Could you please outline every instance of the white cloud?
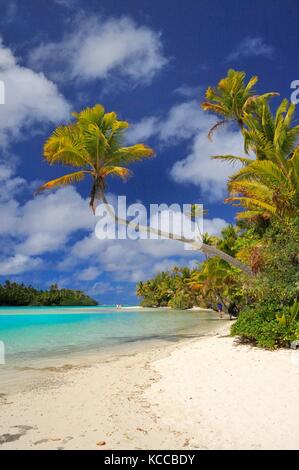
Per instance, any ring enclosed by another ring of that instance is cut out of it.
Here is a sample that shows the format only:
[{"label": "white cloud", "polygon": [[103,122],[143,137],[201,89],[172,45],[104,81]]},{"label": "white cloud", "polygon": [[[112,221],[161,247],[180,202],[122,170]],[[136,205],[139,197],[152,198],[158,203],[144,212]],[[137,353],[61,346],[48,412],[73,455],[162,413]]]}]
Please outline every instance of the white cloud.
[{"label": "white cloud", "polygon": [[10,201],[0,202],[0,218],[1,222],[0,227],[0,235],[9,235],[13,237],[17,228],[18,224],[18,208],[19,206],[16,200],[12,200]]},{"label": "white cloud", "polygon": [[130,126],[127,132],[126,137],[126,141],[131,144],[135,144],[136,143],[145,141],[151,137],[159,134],[159,130],[160,122],[159,118],[155,116],[150,116],[142,119],[137,123]]},{"label": "white cloud", "polygon": [[207,200],[212,202],[223,200],[226,194],[227,179],[235,169],[230,165],[211,159],[210,156],[227,154],[244,156],[243,141],[240,133],[232,130],[229,126],[215,132],[212,143],[207,137],[208,131],[216,121],[215,117],[204,112],[196,100],[190,100],[173,106],[165,116],[149,116],[144,118],[129,129],[128,136],[128,142],[133,143],[141,140],[145,141],[150,138],[155,138],[163,146],[172,146],[182,141],[191,139],[190,150],[188,155],[174,164],[170,173],[171,177],[178,183],[191,183],[199,186]]},{"label": "white cloud", "polygon": [[174,93],[181,96],[185,98],[195,98],[193,99],[199,98],[200,94],[202,90],[201,88],[197,86],[182,85],[180,86],[174,90]]},{"label": "white cloud", "polygon": [[194,134],[194,132],[202,128],[206,129],[209,121],[204,114],[203,110],[201,110],[200,105],[195,99],[194,101],[190,101],[181,103],[172,107],[169,112],[162,126],[161,125],[159,136],[162,142],[168,142],[191,138]]},{"label": "white cloud", "polygon": [[232,61],[237,60],[242,57],[255,57],[260,56],[268,58],[272,58],[274,51],[274,47],[265,43],[263,37],[247,37],[242,41],[241,41],[235,49],[227,56],[226,61],[228,62]]},{"label": "white cloud", "polygon": [[77,279],[85,281],[90,281],[95,279],[99,277],[101,273],[101,272],[98,268],[94,267],[90,267],[83,270],[78,274]]},{"label": "white cloud", "polygon": [[15,255],[5,260],[0,261],[0,275],[4,276],[9,275],[13,275],[22,273],[26,271],[37,269],[42,263],[41,259],[37,258],[32,258],[28,256],[20,254]]},{"label": "white cloud", "polygon": [[214,155],[223,155],[227,154],[244,156],[243,141],[241,134],[226,128],[214,134],[213,141],[208,140],[206,132],[199,132],[194,139],[191,151],[185,158],[175,163],[171,171],[171,176],[176,182],[183,183],[191,183],[197,185],[201,188],[203,194],[209,201],[213,201],[223,200],[226,194],[227,182],[228,178],[233,172],[237,170],[238,165],[233,166],[225,162],[209,158]]},{"label": "white cloud", "polygon": [[163,54],[160,34],[145,26],[140,26],[128,17],[102,19],[96,18],[80,18],[75,23],[72,32],[68,34],[59,42],[44,43],[31,51],[29,58],[30,64],[38,70],[61,70],[60,78],[65,80],[74,79],[83,80],[106,79],[110,77],[112,72],[116,75],[131,80],[135,83],[148,83],[163,67],[167,62]]},{"label": "white cloud", "polygon": [[0,36],[0,80],[4,83],[5,89],[5,104],[1,105],[0,122],[0,137],[2,146],[7,144],[8,138],[12,137],[16,138],[20,137],[22,130],[27,129],[34,124],[54,123],[64,120],[69,116],[70,106],[61,94],[60,94],[56,85],[45,77],[42,73],[37,73],[26,67],[19,65],[17,60],[10,49],[5,47]]},{"label": "white cloud", "polygon": [[158,240],[100,240],[95,237],[94,233],[92,233],[76,243],[67,257],[70,257],[79,264],[85,261],[93,260],[93,264],[98,267],[102,272],[113,274],[113,280],[134,282],[148,278],[154,273],[154,266],[158,259],[163,259],[167,256],[172,256],[191,257],[190,252],[184,251],[183,244],[178,242]]},{"label": "white cloud", "polygon": [[0,202],[10,201],[14,196],[14,195],[19,194],[28,189],[28,182],[23,178],[14,175],[13,167],[6,164],[0,164]]},{"label": "white cloud", "polygon": [[[98,240],[93,232],[74,244],[63,263],[65,270],[73,269],[76,264],[81,264],[92,259],[94,265],[103,272],[113,274],[114,280],[135,282],[149,278],[153,275],[162,267],[165,269],[176,264],[185,264],[192,263],[194,266],[194,257],[199,256],[197,261],[201,261],[202,257],[200,252],[185,250],[182,242],[171,240],[160,240],[144,239],[132,240],[128,239],[124,240]],[[204,230],[214,235],[219,234],[221,230],[227,223],[222,218],[215,218],[204,220]],[[67,262],[70,258],[71,263]]]},{"label": "white cloud", "polygon": [[223,228],[229,224],[224,220],[224,219],[216,217],[217,218],[209,219],[204,219],[203,223],[203,227],[204,233],[206,232],[210,235],[219,236]]},{"label": "white cloud", "polygon": [[[21,205],[16,198],[20,191],[16,191],[19,181],[18,177],[15,177],[12,170],[10,171],[8,166],[0,166],[0,179],[6,177],[5,181],[0,181],[0,187],[7,189],[6,198],[1,197],[0,190],[0,230],[2,251],[1,270],[1,275],[15,274],[29,270],[28,266],[34,268],[39,268],[43,265],[34,257],[43,255],[50,252],[66,250],[72,236],[80,231],[87,233],[94,228],[96,221],[89,208],[87,200],[83,199],[73,187],[62,188],[52,193],[45,193],[27,201]],[[23,188],[25,180],[20,179]],[[3,258],[6,253],[7,259]]]},{"label": "white cloud", "polygon": [[157,138],[162,145],[173,145],[180,140],[188,139],[194,136],[195,133],[200,130],[207,132],[209,128],[213,124],[214,120],[212,117],[204,113],[199,104],[195,99],[181,103],[175,104],[165,116],[149,116],[144,118],[140,121],[130,127],[127,138],[129,143],[133,143],[153,137]]},{"label": "white cloud", "polygon": [[68,187],[57,190],[56,192],[40,195],[33,199],[28,201],[21,209],[21,214],[18,221],[18,233],[26,239],[16,247],[20,253],[35,255],[53,251],[63,248],[71,235],[79,230],[83,230],[87,231],[91,229],[95,226],[96,221],[89,208],[88,204],[73,187]]},{"label": "white cloud", "polygon": [[103,281],[98,281],[100,282],[96,282],[88,291],[89,294],[92,295],[101,295],[108,292],[114,291],[118,291],[117,287],[114,287],[111,283]]}]

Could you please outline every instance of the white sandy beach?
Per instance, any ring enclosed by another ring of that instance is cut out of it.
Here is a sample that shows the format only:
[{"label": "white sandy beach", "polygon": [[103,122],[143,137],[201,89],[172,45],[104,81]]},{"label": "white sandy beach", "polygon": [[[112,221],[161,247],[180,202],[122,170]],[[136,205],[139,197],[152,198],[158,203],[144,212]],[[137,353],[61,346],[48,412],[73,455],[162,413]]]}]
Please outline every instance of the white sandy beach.
[{"label": "white sandy beach", "polygon": [[238,344],[227,335],[229,323],[219,322],[218,333],[199,339],[190,339],[173,345],[157,347],[147,351],[106,360],[87,367],[49,371],[49,378],[41,387],[0,398],[0,449],[221,449],[299,449],[299,352],[284,350],[270,352]]}]

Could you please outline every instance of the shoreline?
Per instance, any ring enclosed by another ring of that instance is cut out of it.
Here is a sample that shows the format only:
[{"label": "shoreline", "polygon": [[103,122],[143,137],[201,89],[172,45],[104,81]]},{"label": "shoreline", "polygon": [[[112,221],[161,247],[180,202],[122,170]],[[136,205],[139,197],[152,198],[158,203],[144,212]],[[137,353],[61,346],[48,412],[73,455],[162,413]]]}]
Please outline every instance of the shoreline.
[{"label": "shoreline", "polygon": [[[146,311],[169,310],[179,310],[168,307],[143,307],[138,305],[117,307],[115,306],[102,306],[97,306],[0,306],[0,316],[15,315],[35,315],[68,314],[90,314],[113,313],[119,313],[130,310],[137,311]],[[191,311],[195,312],[197,311],[217,313],[212,309],[195,306],[185,310],[186,312]]]},{"label": "shoreline", "polygon": [[89,314],[91,315],[113,313],[119,313],[127,311],[131,309],[134,311],[139,309],[148,310],[152,309],[144,309],[141,307],[122,307],[124,308],[108,307],[109,306],[103,307],[100,306],[96,307],[80,307],[82,306],[74,307],[61,306],[39,307],[29,307],[0,307],[0,318],[1,316],[42,315],[80,315]]},{"label": "shoreline", "polygon": [[[73,314],[90,314],[113,313],[119,313],[123,311],[134,310],[158,310],[155,308],[150,307],[132,306],[121,307],[111,306],[98,306],[0,306],[0,316],[15,315],[30,315]],[[168,308],[166,307],[160,307],[157,309],[162,310]]]},{"label": "shoreline", "polygon": [[299,407],[298,400],[299,378],[299,360],[297,352],[286,350],[272,352],[238,344],[227,334],[232,322],[221,321],[214,331],[200,338],[184,339],[175,344],[157,345],[148,350],[105,359],[94,364],[59,372],[55,371],[49,372],[49,378],[42,386],[25,392],[0,397],[0,449],[183,449],[264,449],[268,448],[281,449],[299,448]]}]

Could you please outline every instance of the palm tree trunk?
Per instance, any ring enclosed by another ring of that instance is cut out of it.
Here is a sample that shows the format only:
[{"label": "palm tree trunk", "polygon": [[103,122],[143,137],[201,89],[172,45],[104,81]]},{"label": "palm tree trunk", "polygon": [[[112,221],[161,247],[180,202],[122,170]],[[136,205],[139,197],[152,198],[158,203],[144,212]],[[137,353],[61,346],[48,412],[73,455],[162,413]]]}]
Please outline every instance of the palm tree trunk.
[{"label": "palm tree trunk", "polygon": [[90,194],[90,206],[94,214],[95,214],[95,205],[96,189],[96,183],[94,180]]},{"label": "palm tree trunk", "polygon": [[116,222],[125,225],[133,227],[139,231],[145,232],[149,234],[151,233],[165,238],[174,240],[189,244],[196,249],[203,252],[207,256],[216,256],[227,262],[242,271],[246,274],[252,276],[253,273],[250,267],[215,247],[201,242],[171,233],[165,232],[159,229],[149,226],[145,226],[137,224],[135,226],[129,221],[125,219],[119,218],[111,208],[104,194],[103,196],[103,201],[106,208],[109,213]]},{"label": "palm tree trunk", "polygon": [[249,275],[253,275],[253,273],[250,267],[233,257],[215,247],[215,246],[202,243],[201,250],[207,256],[216,256],[227,262],[237,268]]}]

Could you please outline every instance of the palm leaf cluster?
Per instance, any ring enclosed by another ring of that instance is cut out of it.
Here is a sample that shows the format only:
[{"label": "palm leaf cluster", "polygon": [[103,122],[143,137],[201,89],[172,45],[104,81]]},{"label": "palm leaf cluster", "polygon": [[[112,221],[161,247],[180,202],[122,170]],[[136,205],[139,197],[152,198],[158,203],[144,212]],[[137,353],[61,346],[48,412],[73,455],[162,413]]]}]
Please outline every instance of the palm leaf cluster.
[{"label": "palm leaf cluster", "polygon": [[211,140],[214,131],[221,126],[232,121],[237,123],[242,128],[244,124],[244,120],[253,103],[263,100],[267,100],[278,93],[272,92],[261,95],[257,95],[254,87],[258,81],[258,77],[254,76],[245,84],[246,73],[230,69],[226,77],[219,81],[216,87],[208,87],[205,94],[206,100],[201,106],[206,111],[210,111],[220,116],[221,120],[214,125],[209,132],[208,136]]},{"label": "palm leaf cluster", "polygon": [[236,273],[235,269],[231,267],[224,261],[216,257],[207,260],[199,266],[199,270],[193,272],[190,277],[189,283],[188,283],[191,288],[196,291],[200,291],[205,299],[210,299],[211,301],[216,298],[219,302],[220,301],[225,305],[225,298],[232,287],[237,283],[235,275]]},{"label": "palm leaf cluster", "polygon": [[[251,100],[248,96],[257,80],[256,77],[251,78],[246,86],[244,82],[245,73],[230,70],[226,78],[220,81],[216,89],[225,91],[217,94],[218,106],[222,106],[228,116],[232,119],[239,120],[244,141],[244,149],[249,157],[243,157],[231,155],[219,155],[212,157],[232,163],[241,163],[242,167],[230,177],[228,184],[230,195],[226,200],[234,205],[244,207],[244,211],[238,213],[237,219],[251,219],[258,216],[269,218],[273,215],[283,218],[298,216],[299,198],[299,148],[298,144],[299,132],[299,126],[293,124],[295,105],[289,103],[287,99],[283,99],[276,112],[273,114],[267,100],[275,93],[267,93],[263,95],[254,95]],[[203,108],[218,113],[212,106]],[[207,94],[213,97],[212,93],[208,88]]]},{"label": "palm leaf cluster", "polygon": [[40,187],[40,191],[74,183],[81,181],[87,176],[92,177],[92,183],[90,195],[90,205],[94,211],[96,199],[101,199],[106,188],[106,180],[108,176],[116,176],[124,180],[130,175],[130,170],[126,167],[130,164],[154,155],[154,151],[149,147],[141,143],[130,146],[123,146],[124,140],[124,134],[129,125],[127,121],[118,120],[116,112],[105,113],[103,105],[98,104],[91,108],[87,108],[78,113],[73,113],[75,121],[69,125],[58,127],[44,144],[44,158],[52,165],[59,163],[65,166],[69,166],[80,169],[48,182]]}]

